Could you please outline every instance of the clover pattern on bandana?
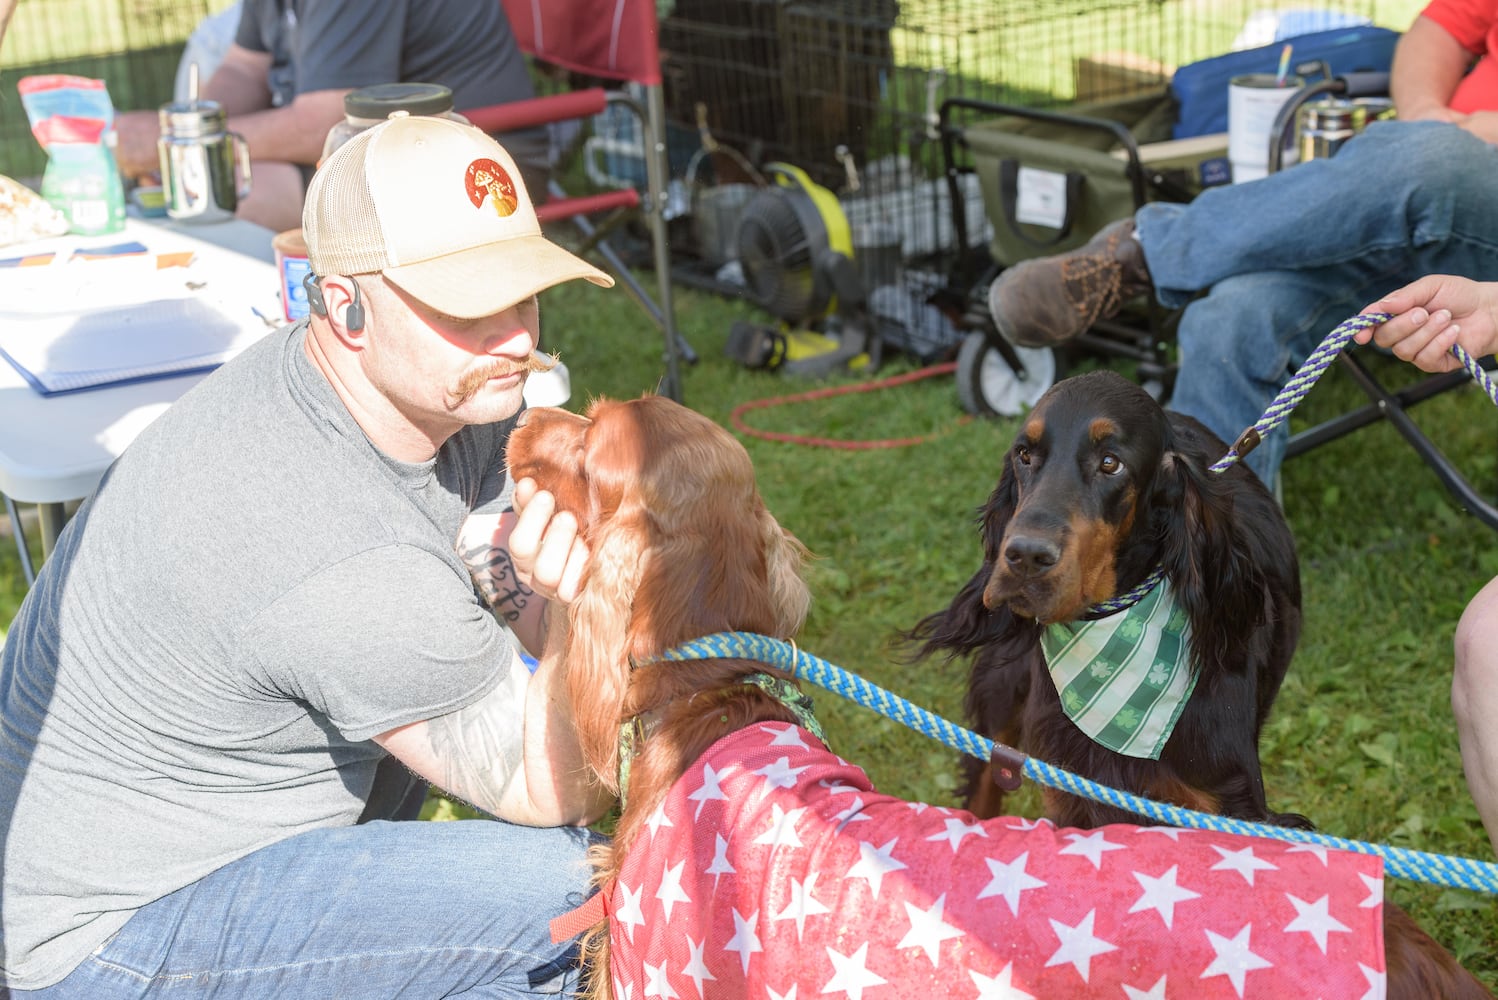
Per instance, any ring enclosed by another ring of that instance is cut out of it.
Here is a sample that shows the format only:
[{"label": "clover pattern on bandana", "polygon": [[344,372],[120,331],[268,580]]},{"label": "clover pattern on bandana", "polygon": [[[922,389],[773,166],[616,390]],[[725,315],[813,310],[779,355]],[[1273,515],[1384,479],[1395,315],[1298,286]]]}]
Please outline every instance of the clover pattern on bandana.
[{"label": "clover pattern on bandana", "polygon": [[1122,1000],[1319,997],[1379,1000],[1385,996],[1381,922],[1383,876],[1380,858],[1328,848],[1213,832],[1119,825],[1079,831],[1009,816],[983,823],[962,810],[911,803],[876,792],[862,770],[839,759],[805,730],[782,723],[760,723],[718,741],[675,785],[635,842],[608,897],[613,983],[617,1000],[734,998],[876,1000],[921,996],[1006,1000],[1107,997]]}]

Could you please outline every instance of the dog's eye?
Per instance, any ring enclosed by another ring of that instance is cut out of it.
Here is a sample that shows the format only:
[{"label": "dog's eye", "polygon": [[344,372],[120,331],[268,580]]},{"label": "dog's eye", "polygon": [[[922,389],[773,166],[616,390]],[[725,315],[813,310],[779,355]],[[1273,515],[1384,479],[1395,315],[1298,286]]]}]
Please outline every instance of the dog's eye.
[{"label": "dog's eye", "polygon": [[1033,456],[1031,449],[1028,446],[1020,445],[1015,447],[1014,452],[1015,460],[1021,464],[1027,466],[1031,464]]},{"label": "dog's eye", "polygon": [[1100,461],[1099,468],[1102,473],[1109,476],[1114,476],[1122,472],[1124,468],[1122,461],[1115,455],[1111,454],[1105,454]]}]

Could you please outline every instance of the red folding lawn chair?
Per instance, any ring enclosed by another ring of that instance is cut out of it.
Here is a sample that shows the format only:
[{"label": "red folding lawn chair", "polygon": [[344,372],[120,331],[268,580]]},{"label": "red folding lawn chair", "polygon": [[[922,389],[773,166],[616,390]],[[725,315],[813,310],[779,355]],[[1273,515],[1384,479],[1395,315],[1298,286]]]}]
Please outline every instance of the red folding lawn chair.
[{"label": "red folding lawn chair", "polygon": [[[611,105],[621,105],[639,119],[646,170],[646,194],[631,187],[594,194],[570,195],[552,178],[544,200],[537,198],[537,214],[543,223],[568,219],[583,236],[582,254],[595,254],[663,330],[665,371],[660,392],[681,402],[679,360],[696,361],[695,355],[676,330],[664,212],[667,177],[665,118],[655,0],[502,0],[520,48],[531,58],[594,78],[638,84],[646,96],[642,103],[621,90],[589,87],[491,107],[458,110],[475,125],[492,133],[589,118],[604,112]],[[609,232],[632,213],[642,213],[648,227],[658,288],[654,296],[640,283],[607,240]]]}]

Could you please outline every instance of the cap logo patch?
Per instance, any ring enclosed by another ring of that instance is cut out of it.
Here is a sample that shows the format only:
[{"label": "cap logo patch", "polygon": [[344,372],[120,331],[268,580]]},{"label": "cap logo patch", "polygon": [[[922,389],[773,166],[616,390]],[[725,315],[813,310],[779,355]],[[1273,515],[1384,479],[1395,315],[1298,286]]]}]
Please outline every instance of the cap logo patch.
[{"label": "cap logo patch", "polygon": [[512,215],[518,207],[518,197],[515,184],[504,168],[491,158],[482,158],[472,161],[467,167],[465,181],[467,194],[475,207],[481,207],[486,199],[491,200],[498,216],[502,218]]}]

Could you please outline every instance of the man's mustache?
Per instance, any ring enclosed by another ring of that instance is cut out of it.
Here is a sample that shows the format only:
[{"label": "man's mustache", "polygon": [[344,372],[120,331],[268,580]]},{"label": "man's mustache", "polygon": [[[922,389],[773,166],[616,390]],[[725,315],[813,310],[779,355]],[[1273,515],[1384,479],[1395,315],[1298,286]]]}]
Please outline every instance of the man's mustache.
[{"label": "man's mustache", "polygon": [[470,371],[460,378],[451,395],[455,406],[464,402],[478,392],[488,381],[521,373],[539,373],[551,370],[559,362],[555,356],[543,356],[532,353],[522,360],[501,358],[483,367]]}]

